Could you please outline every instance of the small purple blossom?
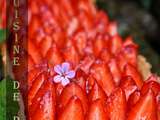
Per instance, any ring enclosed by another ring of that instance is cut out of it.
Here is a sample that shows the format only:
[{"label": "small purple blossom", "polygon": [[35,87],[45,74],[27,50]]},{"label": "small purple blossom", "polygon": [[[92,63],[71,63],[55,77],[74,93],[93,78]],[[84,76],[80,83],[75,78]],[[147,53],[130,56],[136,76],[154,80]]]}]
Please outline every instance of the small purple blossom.
[{"label": "small purple blossom", "polygon": [[71,81],[68,79],[71,79],[75,77],[75,71],[71,70],[70,69],[70,64],[67,62],[65,62],[60,65],[56,65],[54,68],[54,70],[58,75],[57,74],[54,78],[54,82],[56,83],[60,83],[60,81],[62,85],[65,86]]}]

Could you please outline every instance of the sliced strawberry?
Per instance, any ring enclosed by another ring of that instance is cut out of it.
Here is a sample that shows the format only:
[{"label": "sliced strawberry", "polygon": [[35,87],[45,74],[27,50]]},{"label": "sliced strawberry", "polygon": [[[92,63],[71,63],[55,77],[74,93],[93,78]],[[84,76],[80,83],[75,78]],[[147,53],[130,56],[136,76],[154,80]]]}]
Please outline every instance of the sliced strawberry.
[{"label": "sliced strawberry", "polygon": [[98,84],[102,87],[106,94],[109,96],[114,89],[115,87],[115,83],[114,83],[112,75],[107,65],[101,61],[99,60],[97,61],[96,61],[94,65],[92,65],[91,69],[91,73],[95,79],[96,79]]},{"label": "sliced strawberry", "polygon": [[130,35],[129,38],[128,36],[124,42],[123,41],[123,46],[121,51],[124,56],[124,60],[125,60],[132,65],[136,67],[137,65],[137,59],[138,53],[137,55],[138,51],[136,50],[138,50],[138,46],[134,43],[132,38]]},{"label": "sliced strawberry", "polygon": [[116,84],[118,86],[120,82],[121,76],[122,76],[121,73],[120,69],[115,59],[110,59],[109,63],[108,64],[110,70],[112,74],[114,81]]},{"label": "sliced strawberry", "polygon": [[103,49],[100,54],[100,59],[107,63],[112,57],[112,55],[109,51],[108,49]]},{"label": "sliced strawberry", "polygon": [[126,99],[127,101],[129,97],[137,88],[135,81],[131,78],[133,77],[128,76],[124,76],[124,78],[123,76],[121,80],[120,87],[125,91]]},{"label": "sliced strawberry", "polygon": [[74,96],[70,98],[64,109],[60,114],[58,118],[58,120],[84,120],[85,118],[84,119],[84,114],[81,102],[79,98],[75,96]]},{"label": "sliced strawberry", "polygon": [[47,73],[46,72],[42,72],[41,74],[37,76],[37,77],[32,84],[31,88],[29,89],[28,98],[28,104],[31,105],[32,104],[32,100],[38,91],[41,87],[43,83],[47,78]]},{"label": "sliced strawberry", "polygon": [[[155,120],[160,119],[160,102],[159,98],[160,94],[160,86],[155,76],[151,76],[148,80],[144,82],[141,75],[138,70],[137,63],[137,53],[138,47],[133,41],[132,37],[127,37],[124,42],[118,33],[117,24],[116,22],[110,22],[108,18],[103,11],[98,11],[94,5],[92,0],[61,0],[55,1],[51,0],[33,1],[29,0],[29,35],[28,62],[29,66],[28,83],[28,101],[29,119],[34,120],[82,120]],[[60,64],[65,61],[70,63],[72,69],[76,70],[76,76],[66,87],[59,83],[51,83],[56,71],[52,70],[54,65]],[[25,71],[21,67],[15,71],[15,76],[21,78],[22,74],[21,73]],[[45,61],[47,62],[47,66],[43,67],[39,66]],[[21,55],[22,60],[24,60]]]},{"label": "sliced strawberry", "polygon": [[4,29],[6,26],[6,9],[7,5],[5,4],[8,3],[4,0],[2,0],[0,3],[0,15],[1,19],[0,24],[0,29]]},{"label": "sliced strawberry", "polygon": [[56,92],[56,96],[59,101],[59,98],[64,88],[64,86],[60,83],[56,84],[55,83]]},{"label": "sliced strawberry", "polygon": [[70,1],[71,2],[65,1],[61,1],[60,6],[61,4],[61,8],[65,11],[69,11],[67,13],[68,16],[74,16],[74,12],[73,8],[76,6],[76,4],[74,4],[75,6],[73,6],[73,2],[74,3],[76,2]]},{"label": "sliced strawberry", "polygon": [[127,62],[134,66],[137,66],[137,48],[133,45],[129,45],[124,47],[123,48],[122,50],[124,55]]},{"label": "sliced strawberry", "polygon": [[135,105],[135,106],[131,108],[130,112],[129,112],[127,120],[138,120],[142,119],[149,120],[157,120],[156,107],[156,103],[155,98],[153,94],[152,90],[149,90],[143,97],[142,95],[140,99]]},{"label": "sliced strawberry", "polygon": [[49,92],[46,92],[44,96],[42,98],[37,108],[36,109],[36,110],[33,115],[30,116],[30,120],[38,120],[36,119],[41,120],[55,120],[55,107],[53,103],[54,102],[52,98],[53,97],[52,95],[52,91],[47,91]]},{"label": "sliced strawberry", "polygon": [[[79,19],[79,21],[83,21],[83,22],[80,22],[84,30],[88,30],[91,29],[93,27],[92,21],[93,21],[93,18],[92,18],[91,13],[84,10],[82,10],[83,8],[86,9],[85,5],[82,2],[84,1],[81,1],[79,2],[79,6],[81,10],[81,12],[79,12],[79,14],[78,14],[78,19]],[[81,3],[82,3],[82,4]],[[88,9],[88,8],[87,9]]]},{"label": "sliced strawberry", "polygon": [[88,74],[91,66],[94,62],[95,61],[95,57],[90,55],[91,56],[87,56],[80,62],[80,66],[79,67],[87,74]]},{"label": "sliced strawberry", "polygon": [[158,116],[158,120],[160,119],[160,110],[158,111],[157,112]]},{"label": "sliced strawberry", "polygon": [[[38,16],[32,16],[32,20],[31,20],[28,28],[30,29],[28,30],[29,32],[28,36],[30,39],[34,39],[37,31],[38,31],[38,28],[40,28],[41,24],[39,19]],[[37,8],[36,4],[35,6],[36,2],[32,2],[32,3],[31,7],[33,7],[37,9],[33,11],[38,11],[36,10],[40,8]],[[39,37],[38,38],[37,36],[38,40],[36,39],[35,38],[36,43],[37,43],[43,38]],[[32,9],[33,8],[31,8],[31,9]],[[30,15],[30,17],[31,17],[31,16]],[[32,40],[32,41],[33,41],[34,40]],[[40,40],[39,39],[40,38]]]},{"label": "sliced strawberry", "polygon": [[103,48],[105,48],[105,46],[107,46],[105,41],[103,40],[103,36],[102,35],[98,35],[97,38],[94,38],[97,40],[93,41],[93,46],[94,54],[96,57],[99,56],[99,55]]},{"label": "sliced strawberry", "polygon": [[103,33],[107,31],[107,27],[105,26],[107,26],[109,22],[109,18],[108,17],[104,11],[101,10],[97,12],[95,20],[95,26],[96,24],[95,30],[96,28],[98,32]]},{"label": "sliced strawberry", "polygon": [[47,36],[43,38],[43,39],[39,44],[39,49],[41,49],[41,52],[44,58],[46,56],[47,52],[52,45],[53,40],[52,39],[50,36]]},{"label": "sliced strawberry", "polygon": [[86,87],[88,87],[86,89],[88,90],[85,92],[89,93],[89,92],[93,87],[95,83],[96,79],[92,76],[94,75],[89,75],[87,79]]},{"label": "sliced strawberry", "polygon": [[31,56],[29,54],[28,56],[28,71],[30,71],[33,67],[35,64],[35,63]]},{"label": "sliced strawberry", "polygon": [[95,80],[94,87],[93,85],[92,89],[89,94],[88,97],[90,103],[98,99],[102,102],[102,103],[104,106],[107,99],[107,96],[103,90],[97,83]]},{"label": "sliced strawberry", "polygon": [[66,106],[68,102],[71,97],[76,96],[81,100],[84,112],[86,115],[86,113],[88,109],[88,102],[87,97],[86,95],[84,90],[83,92],[83,89],[78,85],[77,84],[72,82],[73,83],[68,84],[63,90],[60,97],[59,103],[59,107],[62,108]]},{"label": "sliced strawberry", "polygon": [[138,45],[133,42],[134,41],[132,37],[130,36],[128,36],[123,43],[123,47],[125,47],[129,45],[131,45],[135,47],[136,48],[138,48]]},{"label": "sliced strawberry", "polygon": [[140,91],[137,90],[133,92],[129,97],[127,105],[128,109],[128,112],[139,100],[141,95]]},{"label": "sliced strawberry", "polygon": [[85,92],[86,88],[86,80],[87,76],[86,75],[81,69],[77,69],[76,74],[75,81]]},{"label": "sliced strawberry", "polygon": [[[56,25],[59,23],[55,22],[55,19],[51,16],[53,16],[49,10],[48,12],[47,8],[45,11],[44,9],[41,13],[41,17],[44,19],[42,19],[42,23],[45,23],[43,26],[45,34],[47,34],[45,36],[49,35],[49,36],[53,35],[53,32],[57,31],[54,29],[58,29]],[[48,20],[49,19],[51,20]]]},{"label": "sliced strawberry", "polygon": [[159,120],[160,116],[160,84],[156,81],[159,81],[156,79],[158,79],[156,75],[151,75],[147,80],[147,82],[146,80],[141,90],[142,95],[143,95],[150,89],[151,89],[156,97],[157,107],[158,120]]},{"label": "sliced strawberry", "polygon": [[34,97],[31,101],[31,104],[29,104],[29,111],[30,115],[33,115],[40,103],[40,102],[45,94],[45,93],[49,91],[53,93],[52,94],[53,98],[52,96],[53,101],[52,101],[55,107],[56,100],[56,96],[55,89],[54,85],[50,79],[46,79],[39,90],[38,91]]},{"label": "sliced strawberry", "polygon": [[[55,3],[54,4],[52,0],[43,0],[43,1],[47,6],[51,7],[57,5],[58,4],[58,6],[60,1],[58,1]],[[51,12],[55,12],[55,13],[59,11],[56,11],[56,9],[53,11]],[[55,7],[56,8],[59,6]],[[56,4],[56,3],[57,3],[57,4]]]},{"label": "sliced strawberry", "polygon": [[40,66],[42,65],[35,65],[34,68],[31,69],[28,73],[28,88],[30,88],[30,86],[31,86],[33,81],[38,77],[36,76],[39,76],[42,72],[47,71],[48,67],[47,69],[47,65],[43,64],[45,65]]},{"label": "sliced strawberry", "polygon": [[52,45],[52,46],[48,51],[45,58],[46,58],[48,62],[50,65],[54,65],[62,63],[63,59],[63,58],[60,52],[55,44]]},{"label": "sliced strawberry", "polygon": [[87,44],[84,50],[86,56],[89,55],[94,54],[93,51],[93,42],[91,40],[93,39],[89,40],[88,39]]},{"label": "sliced strawberry", "polygon": [[124,73],[122,73],[126,76],[131,76],[134,80],[139,89],[142,87],[143,83],[143,79],[141,75],[133,65],[129,64],[127,64],[124,69]]},{"label": "sliced strawberry", "polygon": [[121,71],[124,71],[124,68],[127,63],[127,59],[126,61],[125,56],[121,50],[115,57],[118,64],[118,66],[119,66]]},{"label": "sliced strawberry", "polygon": [[33,42],[34,41],[29,40],[28,43],[28,53],[32,58],[36,64],[37,64],[41,63],[42,59],[42,56],[38,48]]},{"label": "sliced strawberry", "polygon": [[73,40],[74,38],[74,42],[77,49],[80,54],[80,55],[84,56],[84,50],[86,46],[87,41],[85,40],[87,40],[87,36],[86,36],[85,32],[81,31],[83,32],[79,31],[74,37]]},{"label": "sliced strawberry", "polygon": [[157,104],[157,110],[158,120],[160,119],[160,90],[156,98]]},{"label": "sliced strawberry", "polygon": [[[92,18],[97,12],[97,10],[96,10],[94,5],[92,1],[88,0],[79,0],[78,6],[79,10],[78,8],[79,11],[83,10],[86,11]],[[83,20],[83,19],[82,18],[82,20]],[[93,21],[93,20],[92,19],[92,21]]]},{"label": "sliced strawberry", "polygon": [[117,34],[118,35],[114,35],[110,41],[110,44],[109,45],[111,53],[116,55],[121,49],[122,45],[122,38]]},{"label": "sliced strawberry", "polygon": [[[65,30],[66,29],[68,24],[69,24],[71,18],[69,18],[71,17],[67,15],[67,11],[66,13],[63,8],[62,8],[60,12],[60,16],[59,16],[58,20],[60,24],[60,27]],[[61,5],[60,7],[62,7]],[[60,18],[61,16],[61,20]]]},{"label": "sliced strawberry", "polygon": [[66,42],[66,46],[65,49],[61,52],[63,52],[63,54],[65,61],[67,61],[71,63],[72,63],[73,66],[76,66],[79,62],[80,58],[79,54],[76,49],[72,42],[70,41],[72,40],[68,40],[67,44]]},{"label": "sliced strawberry", "polygon": [[149,81],[145,82],[141,90],[142,95],[146,93],[149,89],[153,89],[152,90],[156,96],[157,96],[160,91],[160,84],[158,82],[154,81]]},{"label": "sliced strawberry", "polygon": [[124,120],[126,116],[126,109],[127,105],[124,91],[120,88],[116,88],[118,89],[114,89],[116,90],[114,91],[113,92],[109,97],[106,104],[107,106],[107,112],[108,110],[110,120]]},{"label": "sliced strawberry", "polygon": [[58,29],[61,29],[58,27],[55,29],[58,30],[54,32],[56,33],[52,35],[52,37],[57,46],[57,47],[62,48],[63,48],[66,42],[67,37],[66,39],[66,33]]},{"label": "sliced strawberry", "polygon": [[102,103],[101,104],[101,100],[98,99],[92,102],[90,107],[89,110],[89,111],[87,115],[86,120],[109,120],[109,118],[106,112],[105,113],[105,109]]}]

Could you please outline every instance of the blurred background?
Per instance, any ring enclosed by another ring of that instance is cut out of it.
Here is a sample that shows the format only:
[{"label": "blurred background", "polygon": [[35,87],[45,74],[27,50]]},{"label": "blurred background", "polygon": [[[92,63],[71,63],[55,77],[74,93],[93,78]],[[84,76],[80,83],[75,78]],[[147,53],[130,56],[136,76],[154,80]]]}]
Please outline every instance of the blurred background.
[{"label": "blurred background", "polygon": [[115,21],[118,22],[118,30],[120,34],[124,37],[131,35],[134,37],[135,42],[139,44],[140,55],[141,54],[143,55],[148,59],[146,60],[152,64],[152,71],[155,73],[160,75],[160,9],[159,11],[160,5],[160,0],[96,0],[96,3],[99,9],[101,9],[105,10],[108,15],[109,15],[110,19]]}]

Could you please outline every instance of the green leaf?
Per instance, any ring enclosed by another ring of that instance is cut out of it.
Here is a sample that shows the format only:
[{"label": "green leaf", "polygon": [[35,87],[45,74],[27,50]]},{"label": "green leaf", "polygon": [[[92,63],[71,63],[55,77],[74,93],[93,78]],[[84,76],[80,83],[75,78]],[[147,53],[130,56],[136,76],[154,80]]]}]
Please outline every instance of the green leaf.
[{"label": "green leaf", "polygon": [[9,120],[13,119],[13,116],[17,115],[17,114],[19,110],[19,106],[18,102],[13,101],[13,94],[16,92],[20,92],[17,90],[13,89],[13,81],[15,80],[11,79],[9,76],[7,77],[3,80],[0,83],[0,98],[1,96],[0,103],[0,120]]},{"label": "green leaf", "polygon": [[0,116],[0,120],[5,120],[6,116],[6,80],[2,80],[1,82],[0,80],[0,114],[1,112]]},{"label": "green leaf", "polygon": [[4,42],[6,39],[6,30],[4,29],[0,29],[0,43]]}]

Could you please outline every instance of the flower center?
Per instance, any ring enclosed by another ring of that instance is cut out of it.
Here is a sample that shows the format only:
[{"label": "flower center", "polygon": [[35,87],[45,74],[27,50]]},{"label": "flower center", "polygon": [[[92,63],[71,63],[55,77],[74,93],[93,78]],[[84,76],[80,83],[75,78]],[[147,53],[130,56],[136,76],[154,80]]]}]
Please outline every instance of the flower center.
[{"label": "flower center", "polygon": [[62,75],[60,76],[65,77],[66,75],[66,73],[62,73]]}]

